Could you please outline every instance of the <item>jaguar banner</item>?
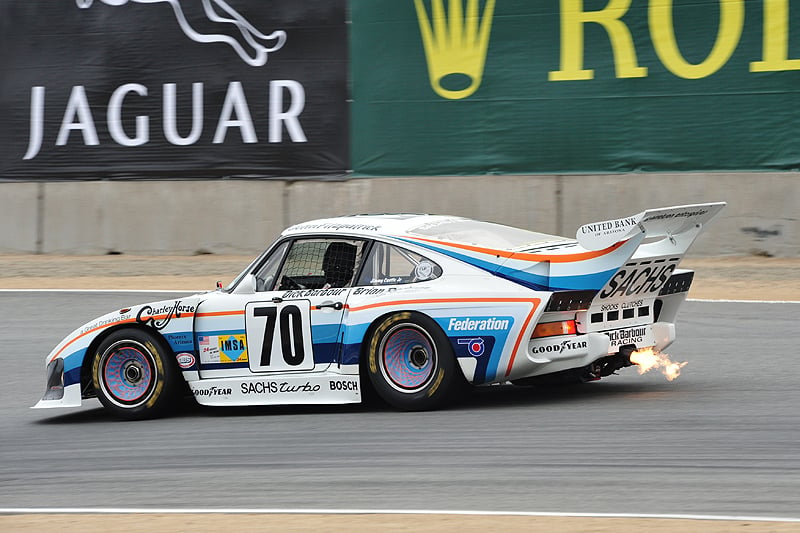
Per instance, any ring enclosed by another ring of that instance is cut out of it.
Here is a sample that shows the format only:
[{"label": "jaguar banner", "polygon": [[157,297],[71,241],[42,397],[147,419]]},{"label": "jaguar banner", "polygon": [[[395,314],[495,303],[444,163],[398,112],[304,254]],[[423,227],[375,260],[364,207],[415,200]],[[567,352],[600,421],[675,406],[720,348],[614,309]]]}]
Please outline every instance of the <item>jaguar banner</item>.
[{"label": "jaguar banner", "polygon": [[351,0],[351,54],[353,86],[352,163],[357,175],[406,175],[751,170],[796,170],[800,163],[800,3],[785,0]]},{"label": "jaguar banner", "polygon": [[346,0],[0,0],[0,116],[0,179],[43,179],[192,177],[277,177],[342,175],[348,168],[347,54]]}]

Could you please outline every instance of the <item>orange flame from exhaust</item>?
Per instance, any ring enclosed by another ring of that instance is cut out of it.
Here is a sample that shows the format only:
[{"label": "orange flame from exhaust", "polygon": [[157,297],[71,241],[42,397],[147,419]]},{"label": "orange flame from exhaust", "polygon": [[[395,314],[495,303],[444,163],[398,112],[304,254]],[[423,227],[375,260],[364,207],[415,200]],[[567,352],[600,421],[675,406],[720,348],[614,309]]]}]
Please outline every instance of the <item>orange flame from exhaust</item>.
[{"label": "orange flame from exhaust", "polygon": [[681,369],[689,363],[687,362],[672,362],[667,354],[656,352],[651,348],[646,348],[632,353],[630,357],[630,361],[638,366],[638,371],[640,375],[645,373],[653,369],[657,369],[671,382],[680,375]]}]

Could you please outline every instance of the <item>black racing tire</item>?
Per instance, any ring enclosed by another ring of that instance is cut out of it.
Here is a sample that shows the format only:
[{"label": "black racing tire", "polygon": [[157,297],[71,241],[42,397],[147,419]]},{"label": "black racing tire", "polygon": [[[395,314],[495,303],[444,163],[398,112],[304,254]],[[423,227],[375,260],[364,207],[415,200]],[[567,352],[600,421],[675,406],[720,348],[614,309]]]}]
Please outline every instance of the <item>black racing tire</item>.
[{"label": "black racing tire", "polygon": [[180,376],[171,356],[172,352],[161,338],[139,329],[128,328],[115,331],[108,335],[98,346],[92,361],[92,381],[97,396],[106,409],[119,418],[134,420],[153,418],[163,415],[176,404],[180,390]]},{"label": "black racing tire", "polygon": [[401,410],[412,411],[430,410],[444,406],[454,400],[460,391],[466,388],[466,382],[457,363],[450,343],[443,331],[431,318],[419,313],[402,312],[393,314],[383,319],[377,326],[370,337],[366,355],[366,372],[377,395],[390,405]]}]

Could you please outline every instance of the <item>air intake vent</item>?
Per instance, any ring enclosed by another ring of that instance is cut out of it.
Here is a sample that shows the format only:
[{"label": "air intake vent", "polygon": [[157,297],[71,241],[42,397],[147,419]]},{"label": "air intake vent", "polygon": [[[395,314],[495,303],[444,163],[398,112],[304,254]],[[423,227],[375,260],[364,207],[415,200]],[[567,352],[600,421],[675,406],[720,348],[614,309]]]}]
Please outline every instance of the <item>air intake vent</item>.
[{"label": "air intake vent", "polygon": [[688,292],[693,280],[694,273],[693,270],[672,275],[659,292],[659,296],[664,296],[684,292]]},{"label": "air intake vent", "polygon": [[550,299],[544,312],[552,312],[571,311],[588,309],[597,292],[593,290],[586,290],[584,291],[562,291],[554,292]]}]

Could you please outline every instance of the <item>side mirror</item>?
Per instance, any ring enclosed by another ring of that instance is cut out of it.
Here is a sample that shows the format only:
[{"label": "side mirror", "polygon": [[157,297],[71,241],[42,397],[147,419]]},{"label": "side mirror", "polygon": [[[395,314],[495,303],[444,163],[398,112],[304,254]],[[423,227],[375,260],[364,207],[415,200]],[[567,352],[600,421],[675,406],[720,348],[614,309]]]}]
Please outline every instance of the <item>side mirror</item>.
[{"label": "side mirror", "polygon": [[235,294],[254,294],[256,291],[256,278],[254,274],[247,274],[236,287],[233,292]]}]

